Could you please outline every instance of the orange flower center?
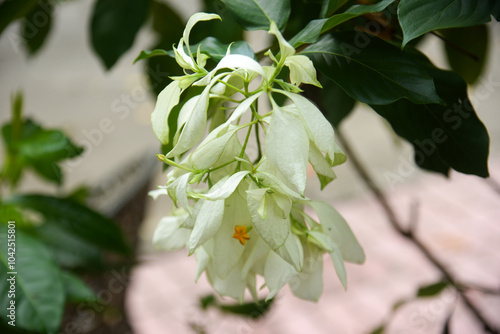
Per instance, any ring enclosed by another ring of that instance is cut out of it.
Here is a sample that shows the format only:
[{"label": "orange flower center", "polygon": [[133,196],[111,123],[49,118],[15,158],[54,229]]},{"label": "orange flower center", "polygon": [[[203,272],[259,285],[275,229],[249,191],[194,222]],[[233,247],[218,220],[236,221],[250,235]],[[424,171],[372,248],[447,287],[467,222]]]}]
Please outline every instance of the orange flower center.
[{"label": "orange flower center", "polygon": [[249,234],[248,236],[246,226],[242,225],[236,225],[235,228],[235,232],[233,236],[233,238],[237,239],[242,245],[245,245],[246,241],[250,239]]}]

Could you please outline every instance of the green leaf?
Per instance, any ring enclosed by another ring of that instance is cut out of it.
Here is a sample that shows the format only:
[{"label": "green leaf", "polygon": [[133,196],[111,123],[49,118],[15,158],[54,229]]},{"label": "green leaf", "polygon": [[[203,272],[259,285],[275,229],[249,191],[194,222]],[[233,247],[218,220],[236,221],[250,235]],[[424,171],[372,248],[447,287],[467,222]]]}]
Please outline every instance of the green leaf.
[{"label": "green leaf", "polygon": [[202,0],[204,13],[215,13],[221,16],[221,20],[202,21],[196,24],[195,28],[191,31],[190,40],[193,41],[199,41],[210,36],[215,36],[220,41],[224,43],[230,43],[234,41],[243,40],[243,29],[235,19],[230,11],[220,9],[226,5],[217,0]]},{"label": "green leaf", "polygon": [[500,22],[500,2],[498,1],[496,1],[492,10],[492,15],[494,16],[498,23],[499,20]]},{"label": "green leaf", "polygon": [[230,45],[230,54],[238,54],[247,56],[253,59],[256,59],[253,51],[249,44],[245,41],[237,41],[230,44],[226,44],[221,42],[213,37],[208,37],[203,40],[190,48],[196,52],[198,45],[201,45],[201,51],[207,54],[214,60],[218,62],[225,56],[228,48]]},{"label": "green leaf", "polygon": [[288,42],[296,48],[304,44],[316,42],[321,34],[333,28],[338,25],[351,19],[368,13],[378,12],[384,10],[389,5],[395,1],[393,0],[383,0],[376,4],[368,6],[362,5],[354,5],[349,8],[343,13],[337,14],[327,19],[321,19],[310,21],[304,29],[303,29]]},{"label": "green leaf", "polygon": [[215,307],[224,312],[244,316],[255,319],[259,318],[266,314],[270,309],[271,305],[273,304],[274,298],[267,301],[261,300],[257,302],[229,305],[231,304],[222,304],[216,299],[214,295],[207,295],[207,296],[200,298],[201,307],[205,310],[210,306]]},{"label": "green leaf", "polygon": [[162,56],[171,56],[167,51],[159,49],[156,49],[151,51],[143,50],[141,52],[134,61],[134,63],[141,60],[148,59],[153,57]]},{"label": "green leaf", "polygon": [[29,54],[34,55],[39,50],[46,40],[52,25],[53,3],[47,0],[43,0],[38,3],[25,17],[22,24],[22,35]]},{"label": "green leaf", "polygon": [[58,223],[52,220],[48,220],[40,226],[37,226],[34,231],[34,235],[46,245],[59,265],[65,268],[88,268],[99,269],[103,267],[102,252],[100,248],[89,242],[84,240],[74,233]]},{"label": "green leaf", "polygon": [[[195,54],[200,46],[201,52],[207,54],[212,59],[218,62],[225,56],[229,45],[231,54],[239,54],[248,56],[255,60],[255,55],[249,44],[245,41],[237,41],[230,44],[225,44],[213,37],[208,37],[200,42],[190,47],[190,50]],[[136,58],[134,62],[144,59],[160,56],[167,56],[175,58],[175,55],[173,51],[168,51],[158,49],[151,51],[141,51],[140,55]],[[186,51],[187,53],[187,49],[185,46]]]},{"label": "green leaf", "polygon": [[325,117],[332,124],[334,128],[338,127],[342,120],[348,116],[351,112],[356,102],[353,98],[348,95],[334,82],[323,77],[320,81],[323,86],[322,92],[322,97],[324,108]]},{"label": "green leaf", "polygon": [[472,84],[479,78],[483,71],[487,54],[488,38],[488,30],[485,24],[473,27],[448,29],[441,32],[445,40],[445,49],[448,62],[453,70],[462,76],[467,83]]},{"label": "green leaf", "polygon": [[446,105],[429,104],[423,105],[418,105],[406,100],[401,100],[387,106],[371,105],[374,110],[388,120],[396,133],[407,140],[414,146],[416,163],[422,168],[448,175],[450,167],[465,174],[472,174],[484,177],[489,176],[487,162],[489,151],[489,137],[486,129],[476,114],[468,98],[466,84],[456,73],[438,69],[422,54],[414,51],[415,58],[427,71],[433,77],[439,95],[446,101]]},{"label": "green leaf", "polygon": [[10,23],[24,16],[37,4],[38,0],[19,0],[17,1],[3,1],[0,5],[0,35]]},{"label": "green leaf", "polygon": [[449,284],[447,281],[439,281],[439,282],[432,284],[420,287],[417,292],[416,296],[421,298],[424,297],[430,297],[435,296],[442,292]]},{"label": "green leaf", "polygon": [[284,29],[291,11],[290,0],[275,0],[271,1],[265,0],[221,0],[231,12],[234,16],[237,22],[246,30],[269,30],[271,20],[275,22],[280,30]]},{"label": "green leaf", "polygon": [[130,249],[124,238],[120,229],[113,221],[92,210],[87,207],[73,201],[67,199],[41,195],[31,195],[21,195],[10,197],[3,202],[6,204],[12,204],[39,212],[48,220],[52,220],[66,230],[76,235],[86,241],[101,248],[121,253],[130,254]]},{"label": "green leaf", "polygon": [[403,32],[404,37],[402,45],[403,47],[410,41],[419,36],[431,31],[445,28],[466,27],[482,24],[490,21],[490,16],[497,0],[442,0],[438,1],[434,0],[402,0],[398,8],[398,16]]},{"label": "green leaf", "polygon": [[[62,184],[62,172],[57,162],[75,157],[82,153],[83,149],[74,145],[68,137],[58,130],[49,130],[43,129],[37,124],[30,120],[26,120],[23,122],[20,136],[15,134],[16,130],[12,124],[7,124],[2,127],[2,137],[9,153],[9,161],[11,165],[18,166],[18,173],[20,173],[24,165],[30,166],[41,176],[51,181]],[[8,164],[6,174],[9,174],[9,170],[13,170]],[[20,174],[11,179],[19,179]]]},{"label": "green leaf", "polygon": [[[182,36],[185,23],[174,10],[173,10],[163,2],[152,1],[151,10],[153,17],[153,29],[159,34],[159,40],[153,48],[156,49],[171,50],[173,44],[177,43]],[[172,81],[168,76],[175,76],[184,75],[183,71],[173,58],[167,57],[155,57],[148,58],[145,67],[146,72],[149,78],[150,84],[156,96]]]},{"label": "green leaf", "polygon": [[373,36],[360,32],[341,32],[330,35],[326,35],[317,42],[311,45],[300,53],[311,58],[317,69],[327,77],[335,82],[352,97],[362,102],[372,104],[388,104],[404,98],[420,104],[429,103],[439,103],[443,102],[437,94],[432,78],[408,55],[397,48]]},{"label": "green leaf", "polygon": [[[8,263],[7,242],[7,225],[1,224],[0,229],[0,278],[0,305],[4,312],[14,298],[9,298],[8,292],[10,288],[8,278],[15,277],[15,292],[16,326],[29,330],[46,333],[55,333],[60,325],[64,309],[65,292],[60,271],[49,252],[42,243],[18,230],[16,232],[16,238],[15,269],[11,269]],[[13,271],[18,274],[7,274]],[[2,319],[6,320],[3,313]]]},{"label": "green leaf", "polygon": [[91,40],[94,51],[98,54],[107,70],[108,70],[115,64],[122,54],[126,52],[132,45],[137,33],[146,20],[150,4],[150,0],[130,0],[126,1],[116,0],[97,0],[94,6],[91,21]]},{"label": "green leaf", "polygon": [[348,1],[349,0],[324,0],[322,6],[321,10],[320,17],[323,18],[330,16],[332,14]]},{"label": "green leaf", "polygon": [[62,277],[67,298],[71,302],[76,302],[74,303],[83,302],[94,301],[98,300],[96,295],[79,277],[67,271],[62,271]]},{"label": "green leaf", "polygon": [[385,331],[385,325],[382,325],[378,327],[377,328],[370,332],[370,334],[383,334]]}]

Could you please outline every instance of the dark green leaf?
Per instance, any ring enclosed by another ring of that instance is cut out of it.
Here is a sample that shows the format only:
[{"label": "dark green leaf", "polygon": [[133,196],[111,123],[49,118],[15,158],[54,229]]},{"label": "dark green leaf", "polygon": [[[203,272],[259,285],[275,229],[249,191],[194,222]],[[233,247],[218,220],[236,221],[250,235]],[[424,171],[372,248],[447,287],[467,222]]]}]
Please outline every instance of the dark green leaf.
[{"label": "dark green leaf", "polygon": [[231,43],[231,42],[243,39],[243,30],[230,12],[231,11],[224,10],[224,5],[221,1],[207,0],[203,0],[203,11],[207,13],[215,13],[219,15],[222,20],[199,21],[191,32],[190,41],[199,41],[210,36],[215,36],[220,41],[224,43]]},{"label": "dark green leaf", "polygon": [[130,248],[125,241],[121,232],[117,225],[111,220],[92,210],[80,204],[67,199],[40,195],[20,195],[9,198],[3,202],[6,204],[13,204],[25,208],[31,209],[40,213],[48,220],[52,220],[66,230],[76,235],[86,241],[101,248],[127,254],[130,252]]},{"label": "dark green leaf", "polygon": [[[228,48],[230,44],[226,44],[222,43],[213,37],[208,37],[203,40],[192,47],[195,52],[200,44],[201,46],[201,51],[209,55],[212,59],[216,61],[220,61],[226,54]],[[255,59],[255,55],[252,49],[248,43],[244,41],[236,41],[231,44],[230,51],[231,54],[238,54],[247,56],[251,58]]]},{"label": "dark green leaf", "polygon": [[[253,51],[247,42],[243,41],[237,41],[230,44],[226,44],[222,43],[213,37],[208,37],[200,42],[190,47],[190,48],[194,55],[197,51],[199,45],[202,52],[210,56],[210,58],[216,61],[220,61],[226,54],[228,47],[231,46],[230,50],[232,54],[238,54],[245,55],[254,59],[255,59],[255,55]],[[174,51],[157,50],[159,49],[151,51],[142,51],[135,61],[146,59],[158,56],[169,56],[173,58],[175,57]]]},{"label": "dark green leaf", "polygon": [[467,96],[467,85],[456,73],[442,70],[435,67],[422,54],[415,52],[415,57],[433,78],[439,95],[446,101],[446,105],[429,104],[423,105],[418,105],[406,100],[401,100],[387,106],[371,105],[373,109],[382,116],[387,119],[397,134],[407,140],[414,146],[416,163],[422,168],[438,172],[447,175],[450,168],[466,174],[473,174],[483,177],[487,177],[489,173],[487,163],[489,151],[489,137],[486,129],[477,116]]},{"label": "dark green leaf", "polygon": [[33,160],[31,165],[37,174],[47,180],[54,182],[60,186],[63,182],[63,174],[61,169],[57,163],[52,163],[45,161],[39,161]]},{"label": "dark green leaf", "polygon": [[492,10],[492,14],[498,22],[499,20],[500,22],[500,1],[496,1]]},{"label": "dark green leaf", "polygon": [[158,33],[163,40],[168,39],[171,43],[170,48],[173,43],[177,43],[182,36],[184,27],[184,22],[181,18],[178,13],[173,10],[166,2],[154,1],[151,4],[151,10],[153,17],[153,30]]},{"label": "dark green leaf", "polygon": [[91,22],[91,37],[92,45],[95,51],[101,59],[103,63],[108,70],[115,64],[122,54],[126,52],[132,45],[137,33],[146,20],[149,8],[150,0],[130,0],[126,1],[116,0],[96,0],[94,7]]},{"label": "dark green leaf", "polygon": [[332,81],[328,79],[321,78],[321,83],[323,87],[322,93],[322,97],[324,108],[325,116],[327,119],[335,128],[338,127],[341,121],[350,114],[354,106],[356,101],[344,92],[337,84]]},{"label": "dark green leaf", "polygon": [[290,0],[275,0],[271,1],[265,0],[221,0],[231,12],[239,24],[246,30],[268,30],[270,25],[270,20],[274,21],[280,30],[284,29],[290,14]]},{"label": "dark green leaf", "polygon": [[[11,175],[10,180],[18,179],[22,170],[22,166],[31,166],[41,176],[51,181],[61,184],[62,180],[62,172],[57,162],[75,157],[82,153],[83,149],[74,145],[68,137],[58,130],[49,130],[43,129],[37,124],[30,120],[25,120],[22,124],[20,135],[16,135],[16,130],[13,124],[7,124],[2,127],[2,136],[9,153],[8,163],[5,168],[5,174]],[[12,177],[11,172],[18,173]]]},{"label": "dark green leaf", "polygon": [[24,16],[37,4],[38,0],[19,0],[15,1],[3,1],[0,5],[0,35],[4,30],[5,28],[12,22]]},{"label": "dark green leaf", "polygon": [[147,59],[154,57],[161,56],[170,56],[170,55],[167,51],[159,49],[157,49],[150,51],[142,50],[141,52],[134,61],[134,63],[135,63],[140,60]]},{"label": "dark green leaf", "polygon": [[467,83],[472,84],[479,78],[484,68],[487,53],[488,39],[488,30],[485,25],[473,26],[475,27],[449,29],[441,31],[445,41],[445,49],[447,58],[450,65],[453,70],[462,76]]},{"label": "dark green leaf", "polygon": [[413,39],[421,35],[431,31],[445,28],[466,27],[482,24],[490,21],[490,16],[497,0],[420,0],[416,1],[412,0],[402,0],[398,8],[398,16],[404,35],[403,46]]},{"label": "dark green leaf", "polygon": [[40,226],[36,227],[34,233],[38,239],[42,241],[52,253],[59,265],[66,268],[92,268],[99,269],[103,267],[102,253],[100,248],[81,238],[71,231],[69,231],[63,226],[51,220],[49,220]]},{"label": "dark green leaf", "polygon": [[66,197],[68,199],[77,202],[81,204],[85,204],[91,193],[91,189],[88,186],[84,185],[80,185],[71,191]]},{"label": "dark green leaf", "polygon": [[217,302],[214,295],[212,294],[200,298],[200,303],[203,310],[206,310],[208,307],[213,305],[218,303]]},{"label": "dark green leaf", "polygon": [[408,55],[397,48],[373,36],[359,32],[341,32],[330,35],[326,35],[321,40],[305,49],[300,53],[311,58],[316,68],[327,77],[335,82],[352,97],[362,102],[373,104],[388,104],[404,98],[420,104],[427,103],[439,103],[443,102],[437,94],[432,78]]},{"label": "dark green leaf", "polygon": [[321,34],[333,28],[338,25],[351,19],[368,13],[378,12],[384,10],[389,5],[395,1],[393,0],[383,0],[376,4],[368,6],[360,5],[355,5],[350,7],[343,13],[337,14],[327,19],[321,19],[310,21],[304,29],[303,29],[288,42],[296,48],[307,43],[312,43],[316,42]]},{"label": "dark green leaf", "polygon": [[[153,48],[158,49],[171,50],[173,44],[176,44],[182,36],[183,30],[185,24],[178,14],[163,2],[153,1],[151,6],[153,17],[153,29],[158,33],[160,38],[158,43]],[[176,76],[184,74],[182,70],[175,61],[175,60],[169,57],[156,57],[147,59],[145,67],[153,91],[157,96],[171,81],[170,76]]]},{"label": "dark green leaf", "polygon": [[332,14],[349,0],[324,0],[322,5],[320,17],[324,18],[329,16]]},{"label": "dark green leaf", "polygon": [[385,327],[386,326],[382,325],[378,327],[377,328],[370,332],[370,334],[383,334],[385,330]]},{"label": "dark green leaf", "polygon": [[32,55],[38,51],[44,43],[50,31],[52,23],[53,6],[53,2],[46,0],[42,0],[24,17],[22,28],[22,35],[26,45],[28,52]]},{"label": "dark green leaf", "polygon": [[96,301],[97,297],[93,291],[77,276],[67,271],[62,271],[62,277],[66,293],[67,299],[71,302],[81,302]]},{"label": "dark green leaf", "polygon": [[438,295],[441,292],[449,285],[449,283],[445,281],[441,281],[430,285],[420,287],[416,295],[418,297],[430,297]]},{"label": "dark green leaf", "polygon": [[[65,298],[65,292],[60,271],[50,253],[43,244],[18,230],[16,232],[16,239],[15,268],[11,269],[8,264],[7,247],[7,225],[1,224],[0,229],[0,269],[0,308],[5,311],[13,299],[8,296],[10,285],[8,278],[15,277],[15,290],[16,326],[26,329],[46,333],[55,333],[59,327],[63,314]],[[18,274],[8,274],[13,271]]]},{"label": "dark green leaf", "polygon": [[38,160],[59,161],[67,158],[71,158],[76,156],[83,152],[83,149],[75,146],[60,130],[42,130],[26,138],[23,138],[19,143],[15,144],[21,156],[29,160]]},{"label": "dark green leaf", "polygon": [[254,302],[248,303],[229,305],[218,304],[217,306],[221,311],[247,317],[256,319],[261,317],[269,311],[271,306],[273,302],[273,298],[272,300],[266,301],[262,300],[257,303]]}]

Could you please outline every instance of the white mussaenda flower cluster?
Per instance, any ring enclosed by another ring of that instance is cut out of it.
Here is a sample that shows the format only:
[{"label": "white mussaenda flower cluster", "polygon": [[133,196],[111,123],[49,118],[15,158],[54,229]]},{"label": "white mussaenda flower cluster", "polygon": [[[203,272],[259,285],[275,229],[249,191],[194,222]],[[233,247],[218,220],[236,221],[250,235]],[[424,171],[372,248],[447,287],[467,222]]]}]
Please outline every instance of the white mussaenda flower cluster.
[{"label": "white mussaenda flower cluster", "polygon": [[[340,281],[346,286],[345,262],[364,263],[364,253],[348,225],[335,209],[323,202],[312,201],[304,196],[308,162],[314,168],[323,187],[335,178],[332,167],[345,161],[345,156],[335,141],[333,128],[313,103],[300,95],[298,86],[302,83],[320,86],[312,63],[307,57],[295,54],[295,50],[282,36],[275,24],[271,23],[270,32],[278,39],[280,51],[277,56],[267,53],[272,62],[272,66],[262,66],[250,57],[231,53],[231,47],[212,71],[204,69],[208,56],[198,48],[195,60],[189,42],[191,28],[199,21],[221,19],[217,14],[197,13],[189,19],[184,34],[174,51],[176,62],[186,71],[184,76],[176,77],[159,95],[152,119],[154,132],[162,144],[171,144],[171,150],[165,155],[158,155],[159,159],[172,166],[166,186],[151,192],[152,197],[167,193],[180,208],[161,220],[154,234],[154,244],[158,249],[175,250],[185,247],[197,258],[197,280],[204,271],[216,291],[221,295],[232,297],[242,302],[246,288],[257,299],[256,275],[262,276],[269,291],[268,299],[273,297],[287,282],[295,295],[304,299],[317,301],[322,292],[323,254],[329,253]],[[252,163],[246,153],[251,131],[266,133],[262,151],[258,140],[259,157]],[[269,100],[272,110],[264,113],[258,111],[258,98]],[[285,65],[290,70],[290,84],[277,77]],[[290,103],[281,107],[274,99],[279,94],[284,95]],[[304,206],[308,206],[316,212],[319,222],[304,212]],[[250,122],[240,125],[243,114],[250,114]],[[210,116],[210,132],[206,138],[202,138]],[[241,131],[247,131],[242,144],[237,135]],[[177,117],[177,124],[169,123],[169,117]],[[201,183],[208,184],[208,188],[198,187]]]}]

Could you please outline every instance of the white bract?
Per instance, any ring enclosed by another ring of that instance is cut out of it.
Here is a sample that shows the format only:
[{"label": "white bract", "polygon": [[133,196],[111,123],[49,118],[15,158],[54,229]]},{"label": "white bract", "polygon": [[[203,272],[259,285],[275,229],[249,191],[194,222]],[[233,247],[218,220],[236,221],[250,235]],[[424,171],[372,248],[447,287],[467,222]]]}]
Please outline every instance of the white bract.
[{"label": "white bract", "polygon": [[[179,210],[161,220],[154,235],[154,245],[161,250],[176,250],[184,247],[196,257],[198,264],[196,281],[204,272],[218,294],[232,297],[242,302],[246,288],[257,299],[256,276],[262,276],[269,291],[267,298],[272,298],[289,282],[293,293],[300,298],[317,301],[322,293],[323,254],[329,253],[342,286],[347,286],[344,262],[363,263],[364,252],[346,222],[335,209],[326,203],[313,201],[305,196],[308,162],[315,169],[323,188],[336,177],[332,167],[345,161],[345,155],[335,141],[333,128],[314,104],[299,94],[301,84],[312,84],[320,87],[313,64],[307,57],[295,54],[295,50],[283,37],[273,21],[268,31],[278,39],[279,51],[276,56],[270,51],[266,52],[273,64],[265,67],[246,55],[232,54],[230,46],[224,57],[210,70],[205,69],[209,57],[200,45],[193,56],[189,40],[190,31],[197,22],[221,18],[216,14],[197,13],[190,18],[183,35],[174,51],[175,60],[184,71],[184,76],[176,77],[159,95],[152,117],[153,130],[162,144],[169,148],[165,155],[158,155],[159,159],[172,167],[166,185],[150,193],[154,198],[167,193]],[[276,78],[285,65],[290,69],[290,83]],[[256,140],[257,158],[248,152],[250,140]],[[281,106],[274,98],[278,95],[284,95],[288,102]],[[258,101],[267,100],[268,110],[260,111]],[[308,213],[309,209],[317,214],[317,220]],[[202,139],[208,126],[209,134]]]}]

